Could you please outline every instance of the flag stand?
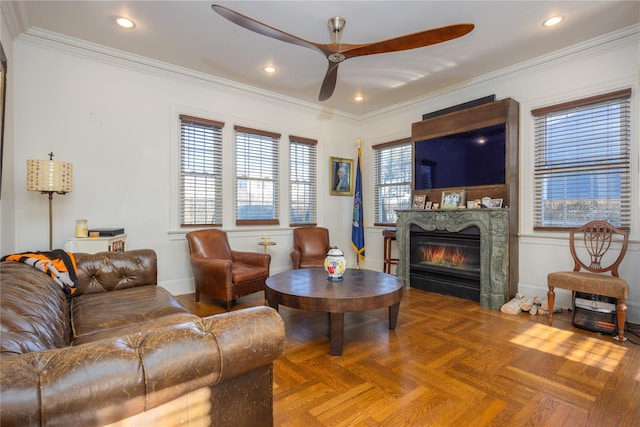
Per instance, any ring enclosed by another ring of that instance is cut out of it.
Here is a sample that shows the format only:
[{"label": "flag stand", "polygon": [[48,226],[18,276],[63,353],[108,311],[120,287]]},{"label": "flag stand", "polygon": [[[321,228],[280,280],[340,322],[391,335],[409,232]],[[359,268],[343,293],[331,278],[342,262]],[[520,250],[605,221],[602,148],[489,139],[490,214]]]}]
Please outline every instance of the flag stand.
[{"label": "flag stand", "polygon": [[358,154],[357,164],[354,195],[354,200],[352,220],[352,226],[351,245],[356,254],[356,269],[360,270],[359,258],[365,259],[364,225],[364,215],[362,195],[362,169],[361,160],[362,138],[356,138],[355,143],[357,147],[357,156]]}]

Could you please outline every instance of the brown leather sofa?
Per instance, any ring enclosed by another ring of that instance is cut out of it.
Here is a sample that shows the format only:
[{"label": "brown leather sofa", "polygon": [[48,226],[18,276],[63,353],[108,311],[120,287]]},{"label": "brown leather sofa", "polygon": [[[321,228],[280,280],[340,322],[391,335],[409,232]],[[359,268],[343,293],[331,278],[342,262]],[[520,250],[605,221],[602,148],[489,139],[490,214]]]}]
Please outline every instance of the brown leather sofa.
[{"label": "brown leather sofa", "polygon": [[284,328],[282,320],[275,310],[262,306],[204,318],[193,315],[170,293],[157,285],[157,257],[153,250],[135,250],[121,253],[77,254],[78,288],[72,297],[66,297],[62,290],[49,276],[30,266],[14,261],[0,263],[0,369],[0,426],[99,426],[115,423],[119,426],[170,425],[273,426],[273,361],[282,354],[284,346]]}]

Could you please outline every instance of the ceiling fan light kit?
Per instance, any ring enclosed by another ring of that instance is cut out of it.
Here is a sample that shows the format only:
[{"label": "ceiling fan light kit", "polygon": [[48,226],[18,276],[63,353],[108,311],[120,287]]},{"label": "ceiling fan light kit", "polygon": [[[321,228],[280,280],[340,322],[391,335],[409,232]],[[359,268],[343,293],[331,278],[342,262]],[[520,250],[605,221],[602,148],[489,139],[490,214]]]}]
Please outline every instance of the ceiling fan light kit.
[{"label": "ceiling fan light kit", "polygon": [[474,29],[474,24],[457,24],[423,31],[376,42],[361,44],[341,44],[341,38],[346,22],[344,18],[337,16],[328,19],[328,26],[332,43],[328,44],[314,43],[295,36],[246,16],[223,6],[215,4],[211,6],[215,12],[231,22],[244,28],[262,35],[285,42],[312,49],[321,52],[328,60],[328,67],[320,89],[319,100],[324,101],[331,97],[336,86],[338,65],[345,60],[353,57],[415,49],[455,39],[465,35]]}]

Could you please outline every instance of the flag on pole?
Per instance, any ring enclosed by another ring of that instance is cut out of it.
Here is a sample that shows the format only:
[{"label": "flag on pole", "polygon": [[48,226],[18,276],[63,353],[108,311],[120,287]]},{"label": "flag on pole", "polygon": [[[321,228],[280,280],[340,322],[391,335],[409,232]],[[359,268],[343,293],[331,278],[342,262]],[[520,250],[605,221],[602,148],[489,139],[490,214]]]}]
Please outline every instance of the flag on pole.
[{"label": "flag on pole", "polygon": [[352,224],[352,246],[357,255],[357,263],[359,266],[359,261],[365,261],[364,221],[363,211],[362,188],[361,154],[361,145],[362,141],[359,138],[356,142],[358,143],[358,157],[356,173],[356,177],[354,195],[354,200]]}]

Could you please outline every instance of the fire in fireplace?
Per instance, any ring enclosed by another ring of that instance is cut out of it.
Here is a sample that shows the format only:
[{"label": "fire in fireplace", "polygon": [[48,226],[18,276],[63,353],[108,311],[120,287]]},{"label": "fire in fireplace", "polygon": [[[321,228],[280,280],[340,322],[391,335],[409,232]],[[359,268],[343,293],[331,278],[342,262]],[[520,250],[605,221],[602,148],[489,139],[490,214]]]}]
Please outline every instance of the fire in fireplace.
[{"label": "fire in fireplace", "polygon": [[459,297],[476,301],[480,300],[480,230],[474,226],[465,229],[458,232],[436,231],[427,231],[413,224],[410,233],[410,285],[416,288]]}]

